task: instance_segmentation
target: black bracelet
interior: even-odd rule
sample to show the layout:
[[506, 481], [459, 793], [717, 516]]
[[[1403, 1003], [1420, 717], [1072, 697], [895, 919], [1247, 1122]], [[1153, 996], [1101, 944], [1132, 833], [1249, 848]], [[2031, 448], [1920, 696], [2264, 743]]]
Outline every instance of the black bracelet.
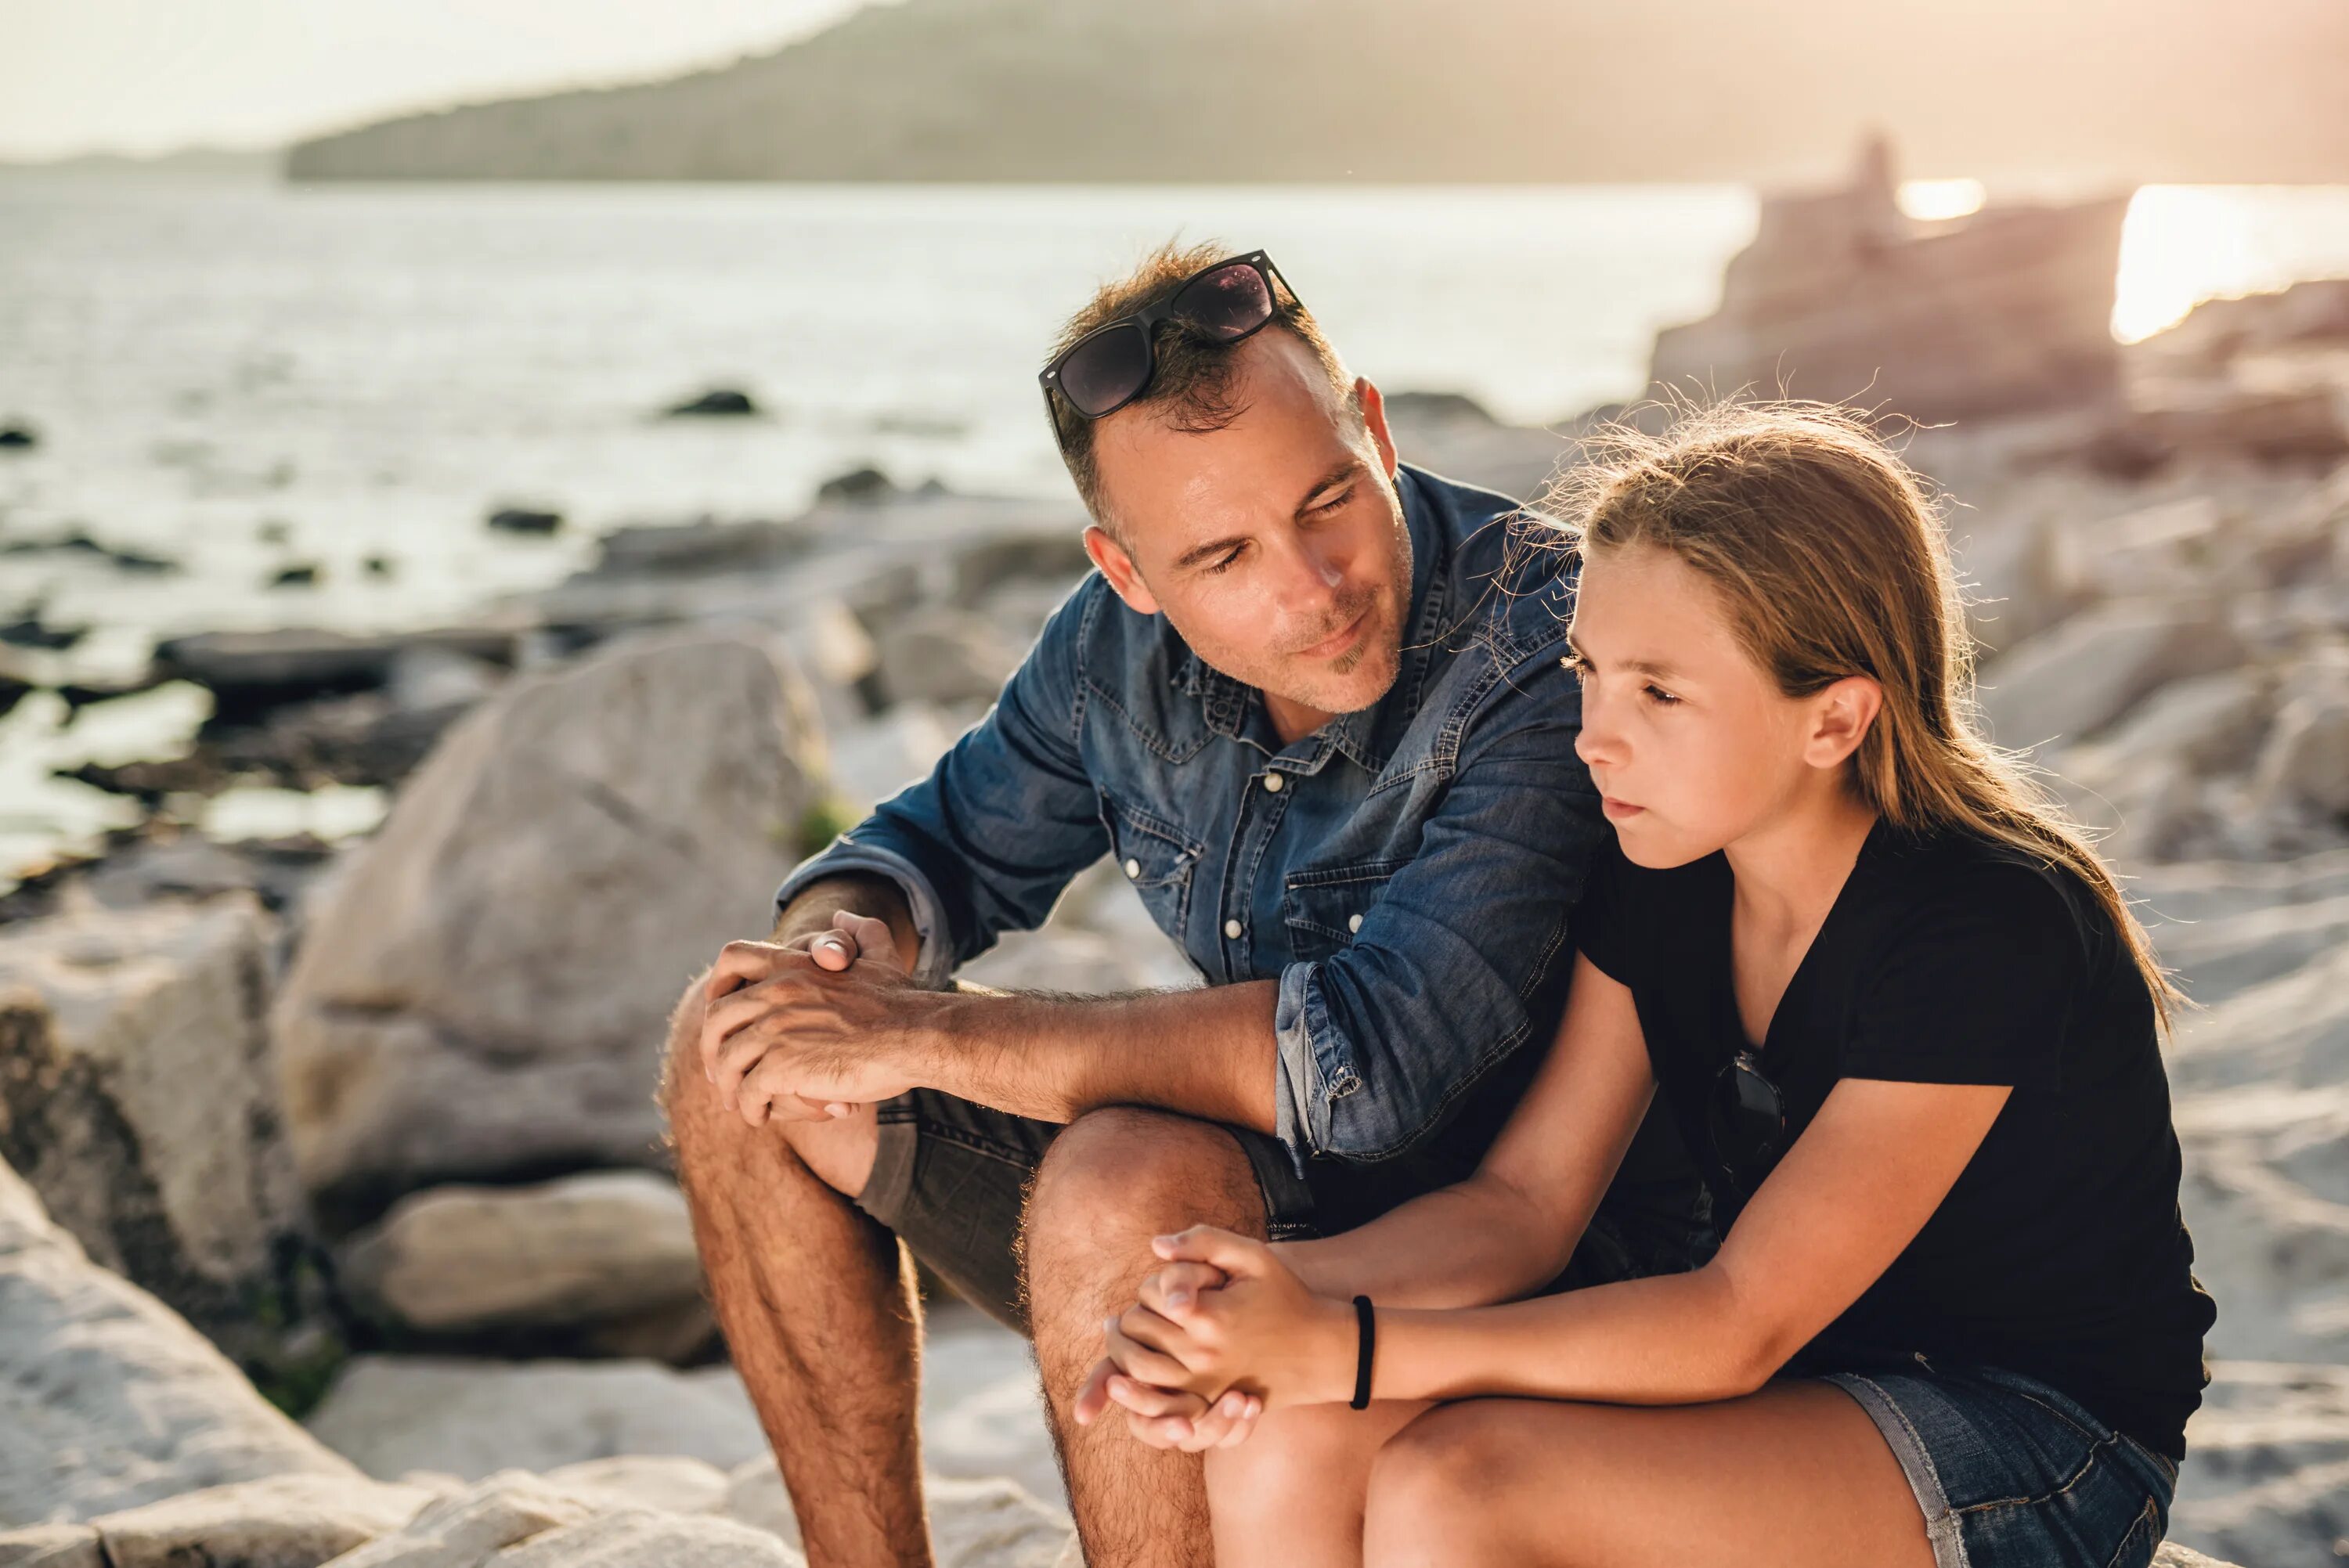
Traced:
[[1372, 1302], [1369, 1296], [1359, 1295], [1352, 1298], [1358, 1322], [1358, 1357], [1356, 1379], [1350, 1408], [1356, 1410], [1366, 1409], [1370, 1402], [1375, 1341], [1375, 1323]]

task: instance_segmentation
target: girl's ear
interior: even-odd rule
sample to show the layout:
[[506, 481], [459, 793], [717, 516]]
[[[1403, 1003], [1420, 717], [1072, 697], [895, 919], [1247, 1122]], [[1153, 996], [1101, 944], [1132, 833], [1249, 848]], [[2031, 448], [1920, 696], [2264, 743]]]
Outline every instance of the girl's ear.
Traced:
[[1832, 683], [1811, 699], [1813, 722], [1803, 750], [1806, 764], [1822, 769], [1838, 767], [1856, 751], [1882, 708], [1882, 689], [1877, 681], [1866, 676], [1851, 676]]

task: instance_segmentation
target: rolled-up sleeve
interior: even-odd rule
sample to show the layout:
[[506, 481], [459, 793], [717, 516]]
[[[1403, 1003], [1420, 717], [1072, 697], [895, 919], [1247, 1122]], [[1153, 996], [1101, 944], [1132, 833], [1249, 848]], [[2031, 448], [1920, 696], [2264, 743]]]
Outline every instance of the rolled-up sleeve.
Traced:
[[1551, 647], [1507, 672], [1470, 720], [1444, 799], [1426, 821], [1418, 852], [1391, 878], [1350, 944], [1325, 959], [1290, 964], [1281, 974], [1275, 1018], [1278, 1055], [1276, 1130], [1299, 1164], [1314, 1154], [1367, 1162], [1398, 1156], [1429, 1135], [1485, 1072], [1554, 1021], [1553, 998], [1568, 971], [1568, 920], [1607, 830], [1588, 774], [1573, 749], [1580, 721], [1579, 689]]
[[808, 885], [825, 877], [850, 872], [889, 876], [905, 892], [921, 942], [916, 978], [941, 986], [956, 968], [989, 948], [1002, 932], [1040, 926], [1071, 881], [1107, 851], [1097, 794], [1076, 744], [1082, 714], [1081, 652], [1088, 618], [1098, 612], [1106, 585], [1091, 577], [1049, 619], [1036, 644], [986, 717], [966, 733], [926, 777], [876, 808], [871, 816], [792, 871], [775, 893], [778, 913]]

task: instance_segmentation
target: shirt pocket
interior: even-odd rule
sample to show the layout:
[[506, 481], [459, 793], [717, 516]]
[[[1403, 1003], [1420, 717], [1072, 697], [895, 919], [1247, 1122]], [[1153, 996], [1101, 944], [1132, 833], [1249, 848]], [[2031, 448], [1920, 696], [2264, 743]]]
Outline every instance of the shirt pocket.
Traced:
[[1392, 876], [1408, 863], [1407, 860], [1381, 859], [1336, 866], [1311, 868], [1289, 873], [1284, 883], [1283, 915], [1294, 957], [1306, 963], [1327, 957], [1349, 944], [1361, 930]]
[[1204, 853], [1204, 845], [1164, 819], [1100, 791], [1101, 818], [1110, 834], [1113, 862], [1135, 890], [1160, 929], [1182, 944], [1195, 871]]

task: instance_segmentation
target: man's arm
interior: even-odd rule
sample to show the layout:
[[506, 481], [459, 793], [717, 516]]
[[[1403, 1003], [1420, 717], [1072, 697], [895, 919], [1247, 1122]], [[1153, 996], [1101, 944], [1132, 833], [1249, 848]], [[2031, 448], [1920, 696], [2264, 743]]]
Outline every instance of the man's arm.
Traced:
[[[1147, 1104], [1269, 1133], [1274, 1126], [1273, 982], [1252, 982], [1200, 990], [1092, 997], [921, 988], [891, 965], [866, 963], [838, 973], [804, 952], [780, 952], [770, 944], [730, 944], [714, 973], [702, 1051], [724, 1099], [753, 1126], [797, 1097], [812, 1103], [874, 1101], [919, 1085], [1037, 1119], [1067, 1123], [1089, 1109], [1114, 1104]], [[887, 938], [881, 923], [848, 917], [840, 925], [868, 954]]]
[[1421, 852], [1391, 880], [1355, 942], [1328, 960], [1291, 965], [1280, 979], [1172, 993], [1101, 998], [949, 994], [923, 1001], [896, 975], [789, 970], [744, 954], [745, 1001], [711, 1011], [704, 1054], [749, 1120], [788, 1095], [864, 1101], [920, 1084], [1009, 1111], [1059, 1122], [1112, 1103], [1154, 1106], [1275, 1133], [1295, 1151], [1375, 1161], [1399, 1152], [1427, 1133], [1480, 1074], [1532, 1036], [1531, 996], [1566, 960], [1563, 926], [1603, 830], [1587, 774], [1573, 750], [1580, 707], [1571, 679], [1547, 654], [1507, 674], [1474, 725], [1444, 804], [1424, 828]]
[[[815, 936], [835, 931], [835, 917], [844, 913], [877, 920], [886, 925], [901, 967], [912, 973], [920, 945], [909, 903], [902, 888], [894, 880], [871, 872], [842, 872], [804, 883], [780, 913], [770, 943], [804, 952]], [[852, 960], [857, 955], [853, 945], [844, 947], [842, 957]]]

